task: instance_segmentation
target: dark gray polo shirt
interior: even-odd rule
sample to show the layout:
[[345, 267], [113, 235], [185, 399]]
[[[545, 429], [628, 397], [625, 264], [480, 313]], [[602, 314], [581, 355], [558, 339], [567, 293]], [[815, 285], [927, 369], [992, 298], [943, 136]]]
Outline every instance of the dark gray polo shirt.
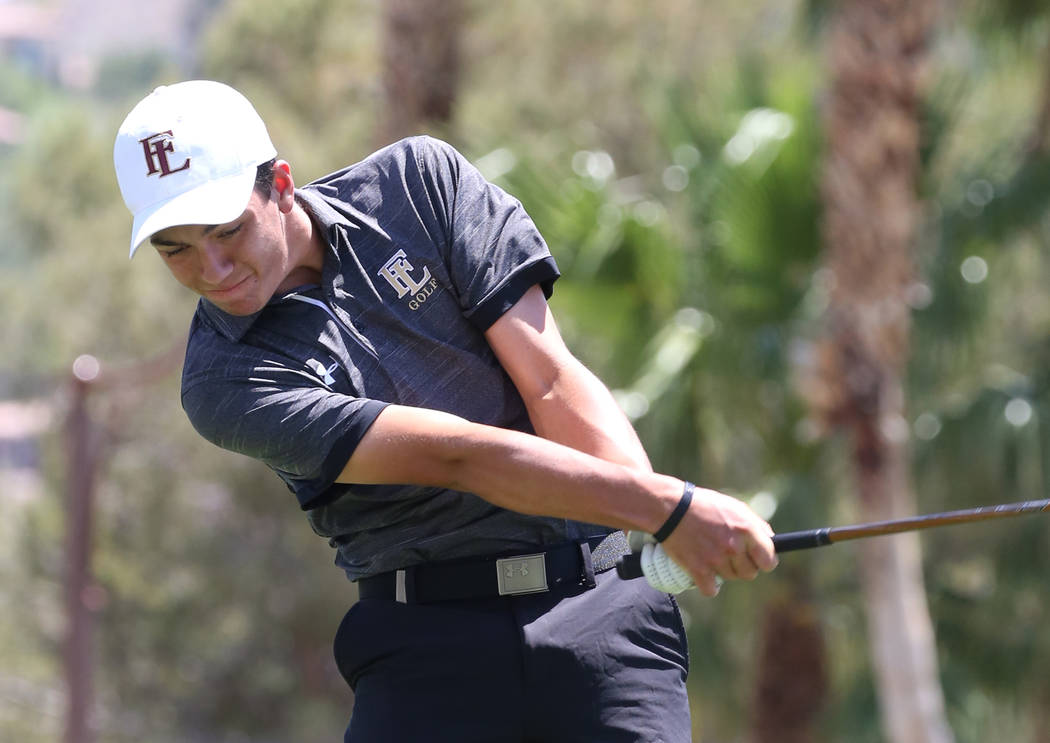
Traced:
[[480, 423], [533, 432], [522, 399], [484, 339], [483, 332], [536, 283], [549, 295], [558, 271], [545, 243], [519, 202], [489, 182], [452, 147], [430, 137], [403, 140], [352, 166], [305, 186], [296, 193], [328, 243], [321, 285], [304, 286], [275, 298], [257, 315], [235, 318], [201, 299], [192, 324], [182, 383], [182, 403], [194, 427], [206, 438], [224, 448], [259, 459], [273, 469], [296, 495], [314, 530], [337, 549], [336, 561], [352, 579], [421, 562], [534, 548], [539, 545], [607, 533], [608, 528], [513, 513], [490, 504], [473, 494], [438, 488], [346, 485], [333, 482], [376, 417], [389, 403], [443, 410]]

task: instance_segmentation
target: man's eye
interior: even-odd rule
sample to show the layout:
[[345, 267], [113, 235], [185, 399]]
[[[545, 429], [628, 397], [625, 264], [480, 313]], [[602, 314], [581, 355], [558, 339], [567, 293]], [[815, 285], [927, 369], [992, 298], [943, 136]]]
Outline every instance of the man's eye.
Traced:
[[169, 250], [162, 250], [161, 252], [164, 257], [169, 258], [173, 257], [178, 254], [183, 252], [186, 248], [183, 246], [181, 247], [173, 248]]
[[232, 236], [240, 230], [242, 225], [238, 225], [230, 229], [220, 233], [219, 236], [222, 240]]

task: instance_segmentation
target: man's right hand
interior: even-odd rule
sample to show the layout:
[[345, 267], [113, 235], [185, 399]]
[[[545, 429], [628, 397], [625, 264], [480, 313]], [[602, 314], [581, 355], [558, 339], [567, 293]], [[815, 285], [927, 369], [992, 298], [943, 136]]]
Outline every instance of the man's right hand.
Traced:
[[663, 544], [668, 556], [690, 574], [699, 590], [706, 596], [715, 596], [719, 589], [718, 576], [725, 580], [752, 580], [761, 572], [769, 572], [777, 566], [778, 561], [772, 541], [773, 529], [742, 501], [717, 491], [697, 487], [688, 511]]

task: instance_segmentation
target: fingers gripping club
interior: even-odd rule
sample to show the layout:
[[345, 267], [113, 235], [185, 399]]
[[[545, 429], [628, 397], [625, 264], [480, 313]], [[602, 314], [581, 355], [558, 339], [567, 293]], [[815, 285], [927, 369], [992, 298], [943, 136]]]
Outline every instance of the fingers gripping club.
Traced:
[[669, 557], [660, 544], [647, 543], [643, 546], [640, 557], [640, 564], [641, 570], [647, 581], [653, 588], [668, 593], [677, 594], [695, 586], [689, 574]]
[[[687, 571], [672, 560], [660, 545], [650, 541], [643, 544], [640, 550], [623, 556], [619, 561], [616, 569], [621, 579], [630, 579], [644, 577], [653, 588], [667, 593], [678, 594], [696, 586]], [[720, 588], [724, 582], [721, 576], [715, 575], [716, 588]]]

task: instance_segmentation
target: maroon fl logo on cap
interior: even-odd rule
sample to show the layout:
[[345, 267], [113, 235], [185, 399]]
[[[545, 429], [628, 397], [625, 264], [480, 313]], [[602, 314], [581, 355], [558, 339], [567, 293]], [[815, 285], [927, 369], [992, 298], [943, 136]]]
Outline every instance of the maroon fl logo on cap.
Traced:
[[158, 175], [162, 177], [189, 168], [191, 158], [187, 157], [181, 166], [173, 168], [169, 165], [168, 154], [174, 152], [174, 147], [172, 142], [173, 134], [170, 129], [139, 140], [142, 145], [147, 165], [147, 176]]

